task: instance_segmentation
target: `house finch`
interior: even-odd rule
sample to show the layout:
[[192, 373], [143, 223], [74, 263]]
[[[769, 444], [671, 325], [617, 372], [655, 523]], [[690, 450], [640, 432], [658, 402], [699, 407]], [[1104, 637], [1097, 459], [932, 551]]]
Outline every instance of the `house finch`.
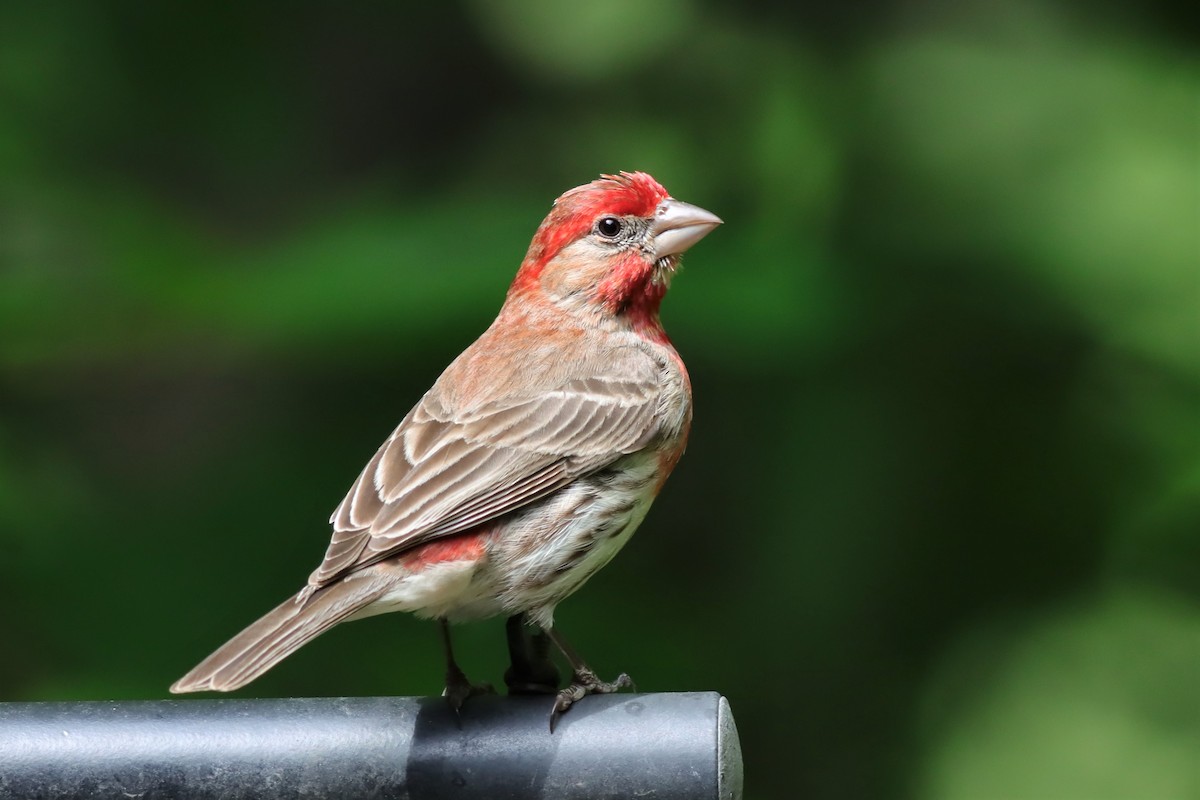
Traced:
[[[324, 558], [303, 589], [230, 640], [172, 686], [171, 692], [236, 690], [336, 623], [392, 611], [409, 611], [441, 622], [447, 662], [447, 696], [456, 709], [475, 691], [453, 659], [447, 623], [507, 614], [512, 666], [505, 676], [510, 690], [556, 692], [550, 723], [581, 697], [630, 685], [626, 675], [605, 683], [569, 647], [552, 624], [555, 607], [609, 561], [633, 534], [684, 450], [692, 413], [689, 376], [659, 321], [659, 307], [682, 253], [722, 222], [714, 214], [674, 199], [649, 174], [622, 172], [563, 193], [539, 227], [494, 323], [449, 366], [374, 455], [330, 518], [334, 530]], [[547, 652], [552, 641], [574, 669], [571, 684], [562, 691]], [[527, 638], [526, 623], [540, 630]]]

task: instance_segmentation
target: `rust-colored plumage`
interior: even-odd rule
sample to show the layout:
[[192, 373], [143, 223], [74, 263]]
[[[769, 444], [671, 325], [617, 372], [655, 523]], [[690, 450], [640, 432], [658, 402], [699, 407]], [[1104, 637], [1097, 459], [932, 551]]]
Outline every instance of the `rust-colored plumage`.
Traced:
[[[691, 417], [690, 385], [683, 364], [659, 323], [658, 308], [681, 253], [721, 222], [714, 215], [670, 198], [655, 180], [642, 172], [606, 177], [564, 193], [538, 229], [499, 314], [487, 331], [455, 360], [373, 456], [332, 516], [333, 535], [323, 560], [302, 590], [230, 641], [172, 686], [172, 691], [232, 690], [245, 684], [337, 622], [400, 609], [448, 622], [505, 614], [517, 619], [509, 628], [514, 668], [510, 688], [530, 687], [552, 667], [530, 662], [513, 636], [523, 622], [534, 624], [564, 649], [576, 674], [571, 686], [557, 693], [556, 714], [589, 691], [612, 691], [578, 660], [552, 628], [554, 607], [608, 561], [635, 530], [683, 449]], [[447, 637], [448, 695], [457, 706], [471, 690], [450, 656]]]

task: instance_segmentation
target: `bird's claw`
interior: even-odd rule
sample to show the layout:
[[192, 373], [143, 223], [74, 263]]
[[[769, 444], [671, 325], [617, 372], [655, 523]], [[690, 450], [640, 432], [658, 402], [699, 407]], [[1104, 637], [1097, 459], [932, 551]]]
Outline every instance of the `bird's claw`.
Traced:
[[633, 687], [634, 683], [628, 674], [622, 673], [614, 680], [610, 682], [601, 681], [595, 673], [590, 670], [577, 670], [570, 685], [558, 692], [549, 719], [550, 731], [553, 732], [559, 718], [578, 701], [589, 694], [606, 694]]
[[496, 693], [494, 688], [490, 683], [472, 684], [463, 675], [462, 680], [449, 680], [442, 694], [457, 716], [460, 714], [463, 704], [471, 697]]

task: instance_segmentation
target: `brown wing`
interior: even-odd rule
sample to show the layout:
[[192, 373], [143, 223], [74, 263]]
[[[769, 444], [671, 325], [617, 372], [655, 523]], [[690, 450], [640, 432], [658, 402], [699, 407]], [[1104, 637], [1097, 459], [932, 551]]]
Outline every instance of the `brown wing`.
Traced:
[[535, 396], [504, 398], [462, 412], [441, 398], [447, 394], [436, 385], [407, 416], [371, 460], [330, 519], [335, 529], [323, 563], [308, 579], [312, 586], [324, 585], [357, 567], [379, 561], [430, 539], [458, 533], [519, 508], [624, 455], [642, 449], [654, 438], [660, 393], [658, 372], [650, 358], [641, 358], [636, 379], [592, 377], [568, 380]]

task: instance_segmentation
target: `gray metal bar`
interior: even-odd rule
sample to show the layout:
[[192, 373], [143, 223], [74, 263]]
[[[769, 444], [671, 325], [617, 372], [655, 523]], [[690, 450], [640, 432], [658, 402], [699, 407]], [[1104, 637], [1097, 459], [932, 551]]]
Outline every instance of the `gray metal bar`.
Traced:
[[442, 698], [316, 698], [261, 700], [222, 699], [131, 702], [0, 703], [0, 798], [338, 798], [483, 799], [637, 797], [664, 800], [731, 800], [742, 797], [741, 753], [728, 703], [717, 693], [592, 695], [564, 714], [553, 734], [548, 731], [549, 697], [479, 697], [470, 699], [457, 719]]

